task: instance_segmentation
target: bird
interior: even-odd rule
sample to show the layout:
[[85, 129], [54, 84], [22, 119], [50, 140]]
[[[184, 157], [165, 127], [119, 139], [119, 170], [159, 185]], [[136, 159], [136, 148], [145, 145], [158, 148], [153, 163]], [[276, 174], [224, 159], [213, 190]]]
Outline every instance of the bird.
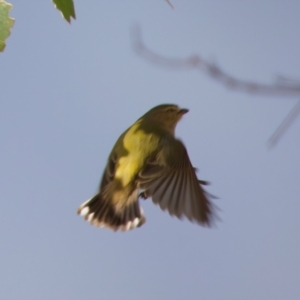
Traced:
[[207, 181], [199, 180], [196, 175], [197, 169], [193, 167], [183, 142], [175, 137], [175, 129], [177, 124], [189, 110], [174, 104], [162, 104], [151, 109], [141, 117], [118, 138], [109, 156], [105, 167], [97, 194], [79, 206], [77, 213], [91, 224], [97, 227], [103, 227], [117, 231], [127, 231], [142, 226], [146, 220], [143, 210], [140, 205], [138, 200], [152, 198], [153, 203], [158, 205], [163, 210], [167, 210], [171, 216], [175, 216], [179, 219], [186, 218], [190, 221], [200, 225], [210, 227], [216, 217], [214, 205], [210, 199], [214, 197], [203, 189], [202, 185], [208, 185]]

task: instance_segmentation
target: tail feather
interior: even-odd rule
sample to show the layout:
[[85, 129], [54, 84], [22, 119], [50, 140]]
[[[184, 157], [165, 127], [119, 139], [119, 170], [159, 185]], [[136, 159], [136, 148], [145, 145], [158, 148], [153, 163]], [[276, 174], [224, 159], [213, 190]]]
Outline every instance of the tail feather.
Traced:
[[116, 211], [114, 207], [107, 201], [103, 200], [99, 193], [92, 198], [83, 203], [78, 209], [77, 213], [85, 218], [89, 222], [93, 225], [99, 227], [106, 227], [111, 229], [115, 231], [119, 230], [124, 231], [130, 230], [143, 225], [146, 220], [142, 210], [139, 205], [138, 201], [136, 201], [127, 205], [120, 211]]

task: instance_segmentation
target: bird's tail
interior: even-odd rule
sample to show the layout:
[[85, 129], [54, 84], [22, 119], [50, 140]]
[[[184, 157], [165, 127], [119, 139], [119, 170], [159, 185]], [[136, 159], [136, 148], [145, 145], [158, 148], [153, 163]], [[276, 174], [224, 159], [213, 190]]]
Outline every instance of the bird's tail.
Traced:
[[146, 220], [142, 210], [139, 205], [138, 200], [130, 203], [117, 211], [112, 204], [108, 201], [102, 199], [101, 194], [98, 194], [85, 202], [78, 208], [77, 213], [85, 218], [89, 222], [93, 225], [99, 227], [106, 227], [111, 229], [115, 231], [119, 230], [124, 231], [130, 230], [143, 225]]

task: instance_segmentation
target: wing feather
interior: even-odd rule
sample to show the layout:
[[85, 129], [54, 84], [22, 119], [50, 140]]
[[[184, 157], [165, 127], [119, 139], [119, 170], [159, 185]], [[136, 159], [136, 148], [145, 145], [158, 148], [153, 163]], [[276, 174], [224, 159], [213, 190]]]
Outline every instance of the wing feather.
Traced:
[[169, 206], [169, 213], [172, 215], [174, 215], [179, 218], [183, 215], [182, 214], [178, 208], [178, 207], [180, 203], [180, 199], [175, 195], [179, 195], [181, 191], [180, 179], [178, 175], [174, 172], [171, 176], [175, 177], [174, 178], [174, 183], [171, 189], [170, 196], [171, 202]]
[[206, 226], [211, 225], [213, 219], [216, 217], [213, 210], [213, 204], [211, 203], [207, 193], [202, 189], [201, 184], [196, 175], [196, 170], [191, 163], [186, 150], [182, 142], [175, 139], [169, 148], [164, 147], [159, 154], [156, 162], [151, 161], [151, 164], [147, 164], [143, 170], [141, 170], [139, 179], [141, 188], [144, 189], [147, 196], [151, 196], [154, 203], [159, 205], [162, 210], [168, 210], [169, 214], [181, 218], [184, 216], [193, 222]]

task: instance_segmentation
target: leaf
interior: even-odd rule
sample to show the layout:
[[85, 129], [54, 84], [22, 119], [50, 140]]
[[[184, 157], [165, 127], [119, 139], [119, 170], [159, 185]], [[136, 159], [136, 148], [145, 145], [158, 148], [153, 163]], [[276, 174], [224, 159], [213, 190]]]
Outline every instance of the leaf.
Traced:
[[52, 0], [56, 8], [61, 11], [62, 14], [64, 18], [67, 22], [71, 23], [71, 17], [73, 17], [73, 19], [76, 19], [74, 5], [73, 0]]
[[6, 38], [10, 35], [10, 30], [12, 27], [14, 23], [14, 19], [9, 17], [9, 11], [11, 10], [12, 6], [12, 5], [8, 3], [3, 0], [0, 0], [0, 52], [3, 52], [6, 45], [5, 46], [5, 42]]

